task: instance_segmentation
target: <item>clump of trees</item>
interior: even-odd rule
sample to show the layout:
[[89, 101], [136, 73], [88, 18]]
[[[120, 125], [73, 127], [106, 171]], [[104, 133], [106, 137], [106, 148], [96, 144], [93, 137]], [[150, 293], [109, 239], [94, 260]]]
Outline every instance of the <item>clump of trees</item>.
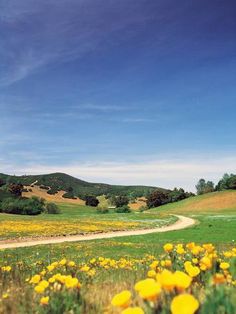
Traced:
[[99, 200], [94, 196], [86, 196], [85, 199], [85, 205], [88, 206], [97, 207], [99, 203]]
[[200, 195], [212, 192], [215, 190], [214, 185], [215, 184], [211, 181], [207, 181], [204, 179], [200, 179], [197, 184], [196, 186], [197, 194]]
[[35, 197], [27, 198], [22, 198], [24, 197], [18, 198], [7, 198], [3, 200], [0, 204], [0, 212], [5, 213], [13, 214], [26, 215], [37, 215], [42, 213], [53, 214], [57, 214], [61, 213], [57, 205], [53, 203], [45, 203], [45, 200], [41, 198], [34, 196]]
[[174, 188], [174, 190], [170, 191], [160, 190], [156, 190], [151, 193], [147, 196], [147, 206], [148, 208], [152, 208], [160, 206], [165, 204], [179, 201], [185, 199], [189, 197], [194, 196], [194, 194], [190, 192], [185, 192], [183, 188], [177, 189], [178, 188]]
[[215, 188], [218, 191], [230, 189], [236, 189], [236, 175], [234, 174], [229, 174], [225, 173], [222, 178], [218, 183]]
[[228, 174], [226, 172], [216, 185], [211, 181], [207, 181], [204, 179], [203, 178], [199, 180], [196, 186], [197, 194], [200, 195], [216, 191], [220, 191], [232, 189], [236, 189], [236, 175], [234, 174]]
[[44, 200], [36, 197], [31, 197], [33, 198], [8, 198], [2, 201], [1, 205], [0, 206], [0, 211], [4, 213], [16, 214], [27, 215], [37, 215], [43, 212], [45, 208], [45, 204]]

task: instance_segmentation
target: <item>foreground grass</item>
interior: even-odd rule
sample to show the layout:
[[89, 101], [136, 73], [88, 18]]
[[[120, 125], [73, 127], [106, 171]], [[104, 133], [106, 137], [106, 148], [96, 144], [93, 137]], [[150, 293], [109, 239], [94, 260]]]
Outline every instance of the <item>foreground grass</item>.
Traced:
[[[8, 250], [2, 251], [0, 255], [0, 313], [92, 313], [124, 313], [156, 313], [169, 314], [194, 313], [199, 309], [200, 314], [234, 314], [236, 307], [235, 289], [236, 283], [236, 247], [229, 243], [222, 248], [216, 248], [211, 244], [200, 246], [192, 242], [187, 244], [178, 242], [175, 246], [171, 243], [164, 246], [167, 253], [163, 254], [162, 244], [159, 242], [154, 249], [146, 236], [142, 237], [148, 243], [141, 243], [141, 237], [134, 237], [133, 242], [120, 241], [96, 241], [86, 244], [43, 246], [32, 249], [18, 249], [14, 251]], [[139, 283], [140, 288], [136, 288], [135, 284], [148, 277], [153, 279]], [[189, 310], [182, 312], [184, 306]], [[107, 258], [108, 254], [115, 258]]]

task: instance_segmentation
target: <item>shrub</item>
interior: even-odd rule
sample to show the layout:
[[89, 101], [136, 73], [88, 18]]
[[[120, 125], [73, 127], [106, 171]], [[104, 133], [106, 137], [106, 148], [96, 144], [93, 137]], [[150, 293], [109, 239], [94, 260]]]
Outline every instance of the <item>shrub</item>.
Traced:
[[40, 189], [50, 190], [48, 189], [50, 188], [44, 185], [40, 185]]
[[99, 200], [94, 196], [86, 196], [85, 199], [85, 204], [88, 206], [97, 207], [99, 203]]
[[130, 213], [131, 211], [129, 207], [130, 206], [125, 205], [123, 206], [117, 207], [115, 210], [116, 213]]
[[50, 214], [60, 214], [60, 210], [56, 204], [54, 203], [47, 203], [45, 207], [45, 213]]
[[67, 192], [62, 195], [63, 198], [76, 199], [76, 198], [73, 193], [74, 192]]
[[169, 202], [170, 202], [169, 192], [163, 192], [158, 190], [154, 190], [147, 198], [147, 204], [148, 208], [151, 208], [160, 206]]
[[21, 184], [17, 184], [13, 183], [9, 185], [8, 188], [9, 192], [15, 196], [20, 197], [22, 193], [24, 186]]
[[26, 198], [21, 198], [17, 199], [11, 198], [4, 199], [1, 205], [1, 211], [5, 213], [15, 214], [28, 215], [37, 215], [43, 212], [45, 208], [45, 204], [44, 200], [36, 197], [33, 197], [28, 199]]
[[51, 195], [54, 195], [59, 192], [58, 191], [55, 187], [50, 188], [47, 192], [47, 193]]
[[121, 196], [117, 196], [112, 199], [112, 203], [117, 207], [122, 207], [128, 205], [129, 201], [129, 198], [126, 196], [119, 195]]
[[97, 212], [100, 214], [104, 214], [109, 213], [109, 209], [107, 207], [103, 206], [98, 206], [97, 208]]
[[149, 209], [148, 208], [148, 207], [143, 205], [143, 207], [142, 205], [139, 209], [139, 212], [143, 212]]
[[6, 183], [3, 179], [0, 178], [0, 187], [4, 186]]

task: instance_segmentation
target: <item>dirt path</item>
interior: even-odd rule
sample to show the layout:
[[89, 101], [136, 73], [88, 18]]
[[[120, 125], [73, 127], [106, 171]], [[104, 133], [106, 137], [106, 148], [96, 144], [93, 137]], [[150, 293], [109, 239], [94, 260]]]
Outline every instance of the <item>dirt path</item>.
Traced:
[[35, 240], [31, 240], [27, 241], [25, 240], [21, 242], [12, 242], [12, 243], [4, 241], [0, 241], [0, 249], [14, 248], [25, 247], [29, 247], [37, 245], [53, 244], [67, 242], [71, 242], [82, 241], [102, 239], [118, 237], [127, 236], [143, 235], [148, 234], [155, 233], [159, 233], [184, 229], [191, 226], [195, 224], [195, 220], [191, 218], [178, 215], [174, 215], [179, 218], [174, 224], [157, 228], [139, 230], [121, 231], [103, 233], [95, 234], [80, 235], [61, 237], [54, 237], [46, 239]]

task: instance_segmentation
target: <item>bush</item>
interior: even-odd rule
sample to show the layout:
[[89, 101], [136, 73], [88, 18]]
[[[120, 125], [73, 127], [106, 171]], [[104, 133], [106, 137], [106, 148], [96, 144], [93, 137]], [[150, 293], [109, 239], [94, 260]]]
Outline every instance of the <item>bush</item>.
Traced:
[[143, 205], [143, 207], [142, 205], [139, 209], [139, 212], [143, 212], [149, 209], [148, 208], [148, 207]]
[[116, 206], [117, 207], [122, 207], [128, 205], [129, 201], [129, 198], [126, 196], [119, 195], [121, 196], [117, 196], [113, 198], [112, 199], [112, 204]]
[[48, 189], [50, 188], [44, 185], [40, 185], [40, 189], [50, 190]]
[[40, 199], [36, 197], [33, 197], [28, 199], [26, 198], [18, 198], [20, 199], [9, 198], [5, 199], [1, 204], [1, 211], [5, 213], [15, 214], [28, 215], [37, 215], [43, 212], [45, 208], [45, 203], [43, 199]]
[[50, 214], [60, 214], [61, 211], [60, 210], [56, 204], [54, 203], [47, 203], [45, 207], [45, 213]]
[[123, 206], [117, 207], [115, 210], [116, 213], [130, 213], [131, 211], [129, 207], [130, 206], [125, 205]]
[[62, 195], [63, 198], [76, 199], [76, 198], [73, 193], [74, 192], [67, 192]]
[[13, 183], [9, 185], [8, 188], [9, 192], [13, 195], [19, 197], [23, 194], [22, 193], [24, 186], [21, 184], [17, 184]]
[[100, 214], [105, 214], [109, 213], [109, 209], [107, 207], [103, 206], [98, 206], [97, 208], [97, 212]]
[[85, 205], [88, 206], [97, 207], [99, 203], [99, 200], [94, 196], [86, 196], [85, 199]]
[[147, 204], [148, 208], [151, 208], [160, 206], [167, 203], [171, 201], [170, 197], [169, 196], [169, 192], [163, 192], [158, 190], [154, 190], [147, 198]]
[[58, 191], [56, 188], [53, 187], [51, 188], [46, 192], [51, 195], [54, 195], [59, 192]]

